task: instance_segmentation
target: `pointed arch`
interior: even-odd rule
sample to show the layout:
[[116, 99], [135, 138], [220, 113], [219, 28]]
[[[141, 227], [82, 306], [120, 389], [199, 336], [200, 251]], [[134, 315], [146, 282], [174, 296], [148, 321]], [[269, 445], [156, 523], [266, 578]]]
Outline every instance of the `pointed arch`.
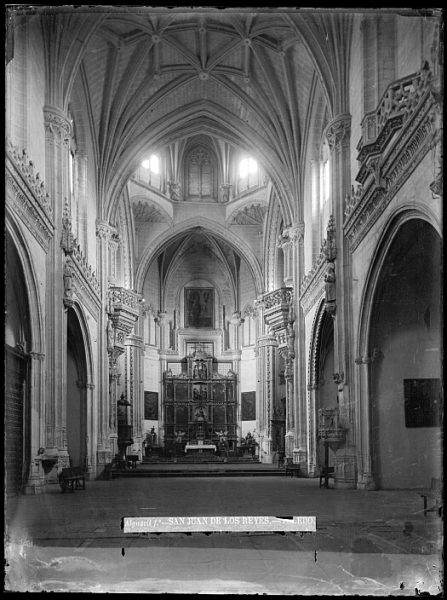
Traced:
[[261, 268], [257, 259], [248, 245], [236, 235], [223, 226], [201, 216], [197, 216], [176, 225], [171, 229], [162, 233], [147, 246], [139, 262], [135, 277], [135, 290], [142, 292], [144, 281], [148, 269], [153, 260], [157, 257], [164, 247], [173, 242], [175, 238], [190, 230], [200, 227], [206, 231], [221, 239], [234, 248], [237, 253], [246, 260], [254, 280], [255, 288], [257, 296], [263, 292], [263, 281]]

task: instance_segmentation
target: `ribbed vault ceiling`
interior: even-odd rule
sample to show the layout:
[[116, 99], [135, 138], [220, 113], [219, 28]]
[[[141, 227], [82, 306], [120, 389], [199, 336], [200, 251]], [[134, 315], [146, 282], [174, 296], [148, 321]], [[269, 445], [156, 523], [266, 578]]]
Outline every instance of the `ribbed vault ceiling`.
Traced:
[[[99, 196], [104, 199], [104, 217], [110, 216], [124, 186], [147, 147], [160, 148], [173, 141], [203, 132], [223, 139], [246, 150], [253, 151], [270, 177], [283, 205], [286, 221], [294, 221], [295, 204], [300, 195], [303, 134], [310, 115], [310, 99], [314, 103], [315, 79], [321, 82], [317, 89], [331, 104], [332, 74], [340, 71], [330, 64], [336, 54], [330, 52], [331, 40], [337, 38], [332, 14], [309, 13], [279, 8], [260, 12], [217, 10], [181, 10], [104, 7], [104, 11], [97, 7], [90, 15], [87, 8], [57, 16], [65, 26], [63, 44], [46, 22], [44, 30], [53, 53], [50, 59], [62, 74], [67, 73], [64, 102], [77, 102], [82, 105], [84, 120], [93, 132], [93, 147], [97, 163]], [[71, 64], [76, 75], [67, 76]]]

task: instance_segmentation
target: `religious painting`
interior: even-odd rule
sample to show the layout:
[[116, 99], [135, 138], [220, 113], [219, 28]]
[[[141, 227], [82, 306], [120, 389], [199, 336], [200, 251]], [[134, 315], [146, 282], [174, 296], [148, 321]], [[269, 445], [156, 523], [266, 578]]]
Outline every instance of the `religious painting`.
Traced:
[[224, 404], [225, 402], [225, 384], [221, 382], [217, 382], [213, 384], [213, 388], [214, 394], [213, 393], [214, 401], [217, 404]]
[[187, 288], [185, 291], [185, 327], [198, 328], [207, 328], [212, 329], [214, 321], [214, 288]]
[[243, 421], [254, 420], [256, 419], [256, 391], [250, 392], [243, 392], [241, 395], [241, 417]]
[[441, 384], [440, 379], [404, 379], [405, 424], [406, 428], [427, 427], [433, 427], [440, 426], [441, 414]]
[[144, 420], [158, 420], [158, 392], [144, 391]]
[[178, 402], [184, 402], [188, 400], [188, 386], [186, 382], [176, 382], [175, 393], [175, 400]]

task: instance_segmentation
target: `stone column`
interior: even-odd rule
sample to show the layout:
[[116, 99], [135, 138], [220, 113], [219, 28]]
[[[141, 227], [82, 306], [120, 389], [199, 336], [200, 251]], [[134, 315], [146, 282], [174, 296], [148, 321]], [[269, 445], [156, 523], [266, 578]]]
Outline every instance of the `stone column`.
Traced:
[[272, 463], [271, 438], [271, 422], [273, 410], [275, 393], [276, 363], [276, 355], [277, 341], [275, 336], [270, 334], [259, 336], [257, 345], [258, 353], [258, 367], [257, 371], [258, 375], [258, 412], [259, 434], [260, 453], [262, 462], [268, 463]]
[[142, 447], [143, 437], [144, 402], [144, 389], [143, 368], [144, 346], [143, 339], [139, 335], [129, 334], [125, 340], [126, 350], [127, 372], [126, 391], [127, 398], [131, 404], [130, 408], [132, 420], [134, 445], [131, 452], [138, 453], [140, 460], [144, 455]]
[[354, 414], [354, 408], [351, 403], [350, 390], [352, 375], [350, 371], [351, 323], [351, 259], [348, 245], [345, 241], [343, 233], [344, 210], [345, 212], [344, 200], [350, 190], [350, 148], [351, 116], [347, 114], [340, 114], [329, 123], [326, 129], [326, 134], [331, 154], [331, 187], [332, 213], [334, 220], [336, 247], [336, 258], [333, 262], [335, 269], [335, 288], [336, 292], [334, 322], [334, 380], [337, 386], [337, 391], [341, 425], [347, 429], [346, 445], [337, 451], [335, 459], [335, 479], [337, 487], [355, 487], [355, 466]]
[[309, 384], [308, 388], [309, 396], [308, 434], [308, 444], [307, 473], [308, 477], [313, 477], [317, 476], [317, 440], [318, 418], [315, 409], [317, 402], [316, 395], [317, 397], [318, 384]]
[[109, 342], [107, 337], [108, 309], [109, 261], [110, 253], [109, 244], [116, 230], [109, 223], [99, 220], [96, 224], [97, 252], [97, 274], [101, 289], [101, 299], [103, 308], [98, 325], [98, 379], [97, 434], [98, 438], [97, 455], [97, 462], [99, 470], [113, 458], [113, 450], [109, 438], [109, 433], [117, 430], [112, 425], [110, 410], [111, 403], [110, 396], [111, 390], [119, 383], [119, 376], [115, 372], [117, 356], [109, 357]]
[[38, 415], [36, 419], [31, 419], [31, 440], [30, 444], [31, 458], [29, 477], [25, 487], [25, 493], [40, 493], [44, 491], [45, 478], [45, 474], [42, 467], [41, 456], [38, 449], [44, 449], [46, 440], [44, 399], [45, 397], [45, 354], [36, 352], [30, 352], [31, 362], [30, 370], [31, 384], [31, 410], [34, 415]]
[[66, 317], [63, 301], [63, 277], [64, 257], [61, 247], [61, 236], [63, 213], [65, 200], [69, 195], [69, 169], [68, 160], [71, 126], [64, 112], [57, 107], [46, 105], [44, 109], [45, 143], [45, 179], [47, 191], [51, 200], [56, 233], [50, 242], [46, 260], [46, 338], [47, 342], [46, 369], [46, 441], [47, 453], [58, 457], [58, 468], [68, 466], [69, 462], [67, 448], [65, 427], [66, 411]]
[[284, 348], [279, 351], [285, 362], [285, 367], [284, 376], [286, 384], [286, 421], [285, 426], [286, 430], [285, 437], [285, 457], [294, 457], [295, 442], [294, 399], [294, 376], [293, 359], [295, 355], [288, 348]]
[[94, 392], [95, 386], [92, 382], [86, 382], [86, 416], [87, 420], [86, 425], [86, 436], [87, 458], [87, 471], [89, 478], [94, 478], [96, 474], [97, 464], [96, 445], [95, 441], [96, 437], [97, 425], [95, 400], [95, 396]]
[[362, 356], [354, 359], [357, 366], [356, 389], [356, 396], [359, 401], [359, 405], [356, 411], [356, 425], [357, 437], [356, 441], [357, 455], [357, 468], [358, 472], [357, 483], [357, 489], [367, 489], [371, 490], [376, 488], [372, 472], [371, 447], [371, 435], [370, 433], [371, 423], [369, 402], [370, 396], [370, 373], [372, 358], [368, 356]]
[[[92, 264], [92, 260], [89, 260], [88, 236], [87, 227], [87, 217], [88, 213], [87, 208], [87, 157], [85, 153], [81, 152], [76, 152], [76, 160], [78, 176], [78, 200], [79, 222], [78, 239], [84, 254], [87, 260]], [[89, 250], [97, 250], [94, 248]]]

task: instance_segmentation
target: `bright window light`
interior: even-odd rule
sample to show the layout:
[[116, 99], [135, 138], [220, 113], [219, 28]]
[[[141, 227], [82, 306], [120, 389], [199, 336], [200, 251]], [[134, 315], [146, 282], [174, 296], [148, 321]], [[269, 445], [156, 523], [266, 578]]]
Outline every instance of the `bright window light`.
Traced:
[[239, 172], [241, 178], [244, 178], [251, 174], [253, 174], [257, 172], [258, 166], [256, 160], [252, 158], [247, 158], [240, 161]]
[[160, 172], [160, 163], [158, 155], [153, 154], [147, 159], [143, 160], [141, 164], [143, 168], [144, 168], [151, 171], [151, 172], [155, 174], [159, 174]]

